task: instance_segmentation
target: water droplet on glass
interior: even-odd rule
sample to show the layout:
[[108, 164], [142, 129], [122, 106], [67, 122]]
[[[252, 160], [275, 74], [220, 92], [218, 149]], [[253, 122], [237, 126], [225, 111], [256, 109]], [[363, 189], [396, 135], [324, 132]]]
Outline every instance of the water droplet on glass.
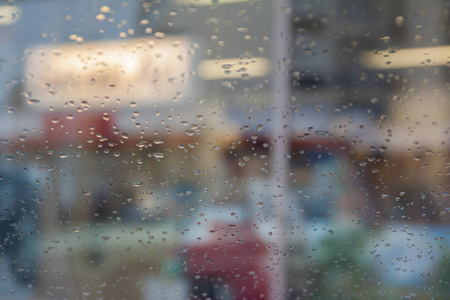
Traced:
[[61, 157], [59, 158], [64, 158], [62, 159], [69, 157], [69, 154], [64, 152], [61, 152], [59, 156]]
[[158, 158], [156, 159], [160, 159], [164, 158], [164, 154], [162, 153], [153, 153], [153, 157]]
[[105, 13], [110, 13], [111, 11], [110, 7], [106, 6], [102, 6], [100, 9], [100, 12]]
[[162, 32], [156, 32], [155, 34], [155, 38], [159, 39], [163, 39], [165, 38], [165, 34]]
[[193, 136], [195, 132], [192, 130], [187, 130], [186, 129], [185, 134], [189, 136]]
[[406, 19], [402, 16], [398, 16], [395, 18], [395, 22], [397, 26], [402, 26], [404, 24], [405, 20]]
[[160, 139], [155, 139], [154, 141], [153, 139], [153, 143], [157, 145], [164, 144], [164, 140]]
[[103, 14], [99, 14], [96, 16], [96, 20], [100, 21], [104, 21], [106, 18], [107, 17]]
[[320, 131], [316, 131], [315, 134], [320, 136], [324, 136], [328, 134], [328, 131], [322, 130]]
[[40, 103], [40, 100], [36, 99], [28, 99], [27, 102], [29, 105], [34, 105]]

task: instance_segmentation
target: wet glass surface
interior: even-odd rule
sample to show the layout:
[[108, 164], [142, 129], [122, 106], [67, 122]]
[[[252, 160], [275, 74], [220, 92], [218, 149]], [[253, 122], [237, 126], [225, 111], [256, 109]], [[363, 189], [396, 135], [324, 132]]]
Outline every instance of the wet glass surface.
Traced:
[[163, 0], [131, 1], [12, 0], [0, 2], [0, 181], [0, 299], [415, 299], [449, 299], [449, 257], [449, 116], [449, 5], [446, 1], [264, 0]]

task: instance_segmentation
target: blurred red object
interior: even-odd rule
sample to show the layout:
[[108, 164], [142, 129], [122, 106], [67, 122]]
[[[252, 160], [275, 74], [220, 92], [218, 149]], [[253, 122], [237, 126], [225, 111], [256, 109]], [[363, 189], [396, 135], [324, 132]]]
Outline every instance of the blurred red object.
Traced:
[[209, 238], [196, 244], [188, 246], [187, 259], [188, 274], [194, 279], [194, 287], [192, 299], [215, 299], [220, 296], [218, 293], [227, 293], [235, 299], [267, 299], [269, 295], [269, 282], [267, 262], [269, 252], [266, 247], [266, 243], [257, 236], [256, 232], [251, 225], [246, 223], [237, 225], [220, 223], [212, 227], [209, 232], [210, 234]]
[[90, 143], [94, 148], [101, 144], [105, 144], [109, 141], [114, 141], [117, 139], [114, 133], [114, 120], [115, 114], [98, 111], [88, 111], [69, 113], [65, 111], [56, 111], [48, 113], [44, 116], [44, 122], [45, 138], [50, 144], [63, 146], [68, 143], [78, 142], [87, 147]]

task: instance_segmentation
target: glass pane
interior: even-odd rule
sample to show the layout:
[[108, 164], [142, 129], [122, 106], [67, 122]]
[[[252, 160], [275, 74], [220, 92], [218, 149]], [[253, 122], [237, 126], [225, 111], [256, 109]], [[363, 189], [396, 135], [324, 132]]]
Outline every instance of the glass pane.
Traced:
[[0, 125], [0, 299], [373, 299], [446, 299], [450, 297], [448, 224], [449, 156], [449, 5], [446, 1], [264, 0], [152, 0], [131, 1], [11, 0], [0, 3]]

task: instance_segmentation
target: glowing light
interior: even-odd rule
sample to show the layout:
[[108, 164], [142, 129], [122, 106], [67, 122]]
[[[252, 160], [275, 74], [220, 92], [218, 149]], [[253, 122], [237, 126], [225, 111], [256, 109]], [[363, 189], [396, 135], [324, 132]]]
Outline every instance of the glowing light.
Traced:
[[402, 49], [397, 51], [393, 50], [380, 51], [376, 52], [372, 51], [365, 51], [360, 54], [360, 62], [363, 67], [369, 69], [388, 69], [409, 68], [413, 68], [431, 66], [441, 66], [445, 65], [450, 66], [450, 46], [443, 46], [439, 47], [416, 48]]

